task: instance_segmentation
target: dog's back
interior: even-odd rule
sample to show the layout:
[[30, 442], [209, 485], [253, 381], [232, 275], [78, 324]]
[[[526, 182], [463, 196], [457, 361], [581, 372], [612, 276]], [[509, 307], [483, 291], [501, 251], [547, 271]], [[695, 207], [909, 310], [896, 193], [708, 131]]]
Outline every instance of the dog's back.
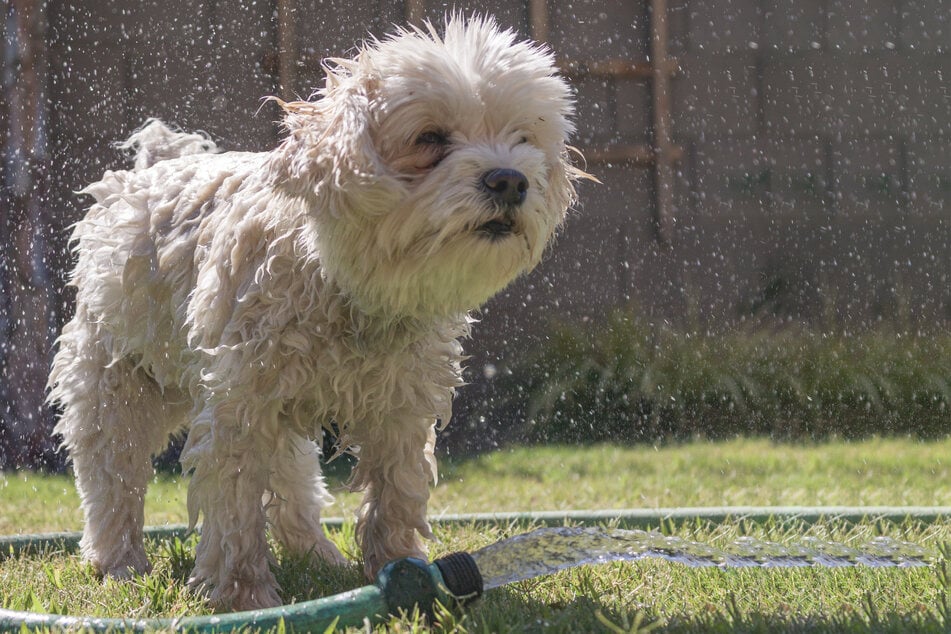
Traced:
[[161, 161], [177, 158], [188, 155], [219, 152], [215, 143], [201, 133], [188, 133], [174, 130], [158, 119], [149, 119], [124, 142], [119, 147], [124, 150], [134, 152], [134, 170], [140, 170], [150, 167]]

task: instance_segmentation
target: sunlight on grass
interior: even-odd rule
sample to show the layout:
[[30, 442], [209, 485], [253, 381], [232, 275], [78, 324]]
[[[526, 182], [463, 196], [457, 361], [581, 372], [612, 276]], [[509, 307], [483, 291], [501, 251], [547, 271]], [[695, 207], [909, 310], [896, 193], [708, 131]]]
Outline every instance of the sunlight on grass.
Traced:
[[[468, 610], [445, 615], [441, 632], [508, 632], [747, 631], [943, 631], [951, 622], [951, 580], [946, 543], [951, 543], [951, 520], [927, 524], [916, 522], [769, 522], [762, 524], [736, 520], [717, 524], [699, 521], [663, 522], [662, 532], [722, 547], [744, 535], [785, 544], [809, 536], [848, 543], [863, 543], [879, 535], [921, 544], [938, 555], [934, 566], [910, 569], [843, 568], [765, 569], [697, 569], [657, 560], [582, 567], [494, 589]], [[951, 440], [928, 442], [898, 439], [877, 439], [862, 442], [795, 445], [752, 440], [661, 446], [618, 446], [512, 448], [462, 461], [443, 460], [440, 483], [433, 491], [431, 514], [480, 512], [739, 505], [951, 505]], [[207, 604], [185, 584], [194, 558], [195, 537], [184, 540], [162, 540], [149, 544], [154, 573], [128, 582], [101, 582], [76, 556], [55, 553], [8, 559], [0, 563], [0, 595], [6, 608], [74, 614], [151, 617], [209, 613]], [[75, 489], [69, 477], [8, 472], [0, 480], [0, 533], [9, 534], [79, 529], [82, 523]], [[295, 602], [339, 593], [364, 584], [352, 522], [329, 533], [354, 564], [340, 569], [278, 553], [278, 574], [285, 600]], [[531, 525], [436, 525], [432, 557], [456, 550], [473, 550], [530, 529]], [[185, 523], [186, 478], [165, 474], [156, 476], [147, 497], [146, 522], [152, 524]], [[358, 497], [345, 491], [346, 470], [335, 464], [328, 482], [339, 499], [327, 515], [350, 517]], [[427, 631], [420, 617], [409, 616], [379, 627], [376, 631]]]
[[[0, 535], [9, 535], [41, 532], [81, 530], [82, 525], [82, 513], [79, 506], [79, 500], [72, 477], [67, 475], [53, 475], [19, 472], [0, 475]], [[187, 513], [185, 507], [187, 480], [180, 477], [157, 475], [150, 486], [146, 497], [146, 522], [155, 525], [183, 523], [187, 521]]]
[[[756, 505], [951, 506], [951, 440], [924, 442], [908, 439], [876, 439], [859, 442], [807, 445], [776, 443], [763, 439], [740, 439], [726, 442], [709, 443], [699, 442], [659, 447], [598, 445], [584, 448], [559, 446], [509, 448], [463, 461], [441, 460], [440, 483], [431, 491], [430, 514], [485, 512]], [[0, 534], [81, 529], [82, 517], [71, 477], [23, 473], [0, 475]], [[157, 474], [146, 496], [146, 523], [153, 525], [184, 523], [187, 477]], [[346, 489], [346, 471], [335, 467], [327, 481], [337, 500], [325, 515], [350, 518], [360, 498]]]
[[[765, 440], [739, 440], [717, 443], [694, 443], [656, 448], [603, 445], [587, 448], [565, 447], [512, 448], [456, 464], [444, 465], [440, 486], [435, 491], [431, 509], [448, 512], [679, 507], [686, 506], [767, 505], [951, 505], [951, 441], [924, 443], [912, 440], [877, 440], [852, 443], [826, 443], [813, 446], [778, 444]], [[505, 478], [505, 486], [495, 485], [498, 478]]]

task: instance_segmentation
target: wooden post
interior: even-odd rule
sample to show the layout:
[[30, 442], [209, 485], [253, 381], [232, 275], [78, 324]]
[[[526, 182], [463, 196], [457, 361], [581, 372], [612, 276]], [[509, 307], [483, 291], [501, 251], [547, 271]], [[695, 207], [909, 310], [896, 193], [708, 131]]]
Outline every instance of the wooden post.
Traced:
[[4, 53], [3, 66], [13, 74], [12, 87], [5, 92], [7, 129], [0, 137], [5, 142], [4, 153], [7, 161], [0, 186], [0, 252], [0, 305], [4, 317], [0, 334], [0, 468], [53, 466], [49, 461], [57, 446], [51, 436], [52, 416], [44, 401], [52, 338], [50, 317], [54, 313], [52, 280], [47, 263], [52, 256], [47, 250], [46, 234], [49, 224], [44, 207], [43, 187], [47, 162], [45, 142], [47, 72], [45, 3], [41, 0], [13, 0], [13, 41], [9, 42]]
[[531, 33], [531, 37], [534, 41], [541, 42], [547, 42], [549, 35], [549, 16], [547, 0], [529, 0], [529, 16]]
[[407, 23], [418, 26], [421, 26], [425, 15], [425, 0], [406, 0], [404, 10], [404, 15]]
[[651, 0], [651, 60], [653, 68], [652, 104], [653, 114], [653, 140], [655, 156], [655, 187], [656, 193], [655, 226], [658, 242], [669, 245], [673, 237], [673, 192], [674, 176], [672, 143], [670, 137], [670, 111], [671, 107], [670, 86], [670, 65], [667, 48], [668, 43], [667, 0]]
[[299, 54], [296, 34], [295, 17], [296, 5], [295, 0], [277, 0], [278, 26], [278, 77], [279, 83], [278, 92], [281, 98], [288, 102], [297, 98], [297, 66]]

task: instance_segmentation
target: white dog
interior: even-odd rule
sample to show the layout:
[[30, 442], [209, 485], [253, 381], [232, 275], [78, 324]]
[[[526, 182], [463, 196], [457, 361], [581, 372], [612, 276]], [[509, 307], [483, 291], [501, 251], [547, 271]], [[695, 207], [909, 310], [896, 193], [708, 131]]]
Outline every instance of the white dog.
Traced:
[[435, 480], [435, 425], [448, 422], [454, 389], [460, 386], [461, 339], [469, 332], [468, 312], [538, 263], [574, 199], [573, 181], [584, 174], [566, 161], [566, 139], [572, 129], [573, 99], [547, 51], [496, 27], [490, 19], [452, 17], [441, 37], [433, 31], [407, 31], [365, 45], [352, 60], [331, 60], [324, 87], [314, 101], [283, 103], [287, 136], [274, 151], [262, 153], [220, 152], [201, 135], [178, 133], [153, 120], [125, 143], [136, 152], [135, 169], [108, 173], [84, 190], [96, 201], [75, 230], [77, 303], [75, 316], [64, 328], [51, 372], [51, 399], [64, 408], [57, 430], [70, 452], [85, 515], [82, 554], [103, 573], [120, 577], [150, 569], [143, 547], [143, 497], [152, 472], [150, 457], [165, 447], [172, 432], [189, 429], [181, 463], [191, 474], [187, 503], [191, 524], [204, 515], [192, 583], [204, 589], [219, 608], [247, 609], [280, 604], [265, 527], [288, 549], [344, 562], [318, 523], [321, 510], [332, 501], [323, 483], [315, 439], [330, 425], [339, 432], [339, 447], [359, 456], [350, 486], [365, 493], [356, 523], [368, 576], [394, 557], [426, 557], [420, 537], [432, 537], [426, 516], [429, 482]]

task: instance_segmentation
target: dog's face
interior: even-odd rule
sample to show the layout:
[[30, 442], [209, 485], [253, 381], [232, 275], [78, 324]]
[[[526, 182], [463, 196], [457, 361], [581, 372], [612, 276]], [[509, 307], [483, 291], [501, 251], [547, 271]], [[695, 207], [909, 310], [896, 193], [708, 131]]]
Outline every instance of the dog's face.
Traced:
[[572, 180], [579, 173], [565, 161], [573, 105], [569, 88], [555, 73], [551, 56], [530, 43], [518, 42], [512, 33], [499, 31], [490, 21], [452, 19], [441, 38], [432, 33], [406, 32], [363, 48], [354, 60], [334, 60], [321, 100], [285, 105], [290, 136], [284, 146], [286, 176], [303, 196], [312, 196], [323, 267], [362, 308], [395, 316], [437, 316], [457, 314], [475, 307], [538, 263], [574, 198]]

